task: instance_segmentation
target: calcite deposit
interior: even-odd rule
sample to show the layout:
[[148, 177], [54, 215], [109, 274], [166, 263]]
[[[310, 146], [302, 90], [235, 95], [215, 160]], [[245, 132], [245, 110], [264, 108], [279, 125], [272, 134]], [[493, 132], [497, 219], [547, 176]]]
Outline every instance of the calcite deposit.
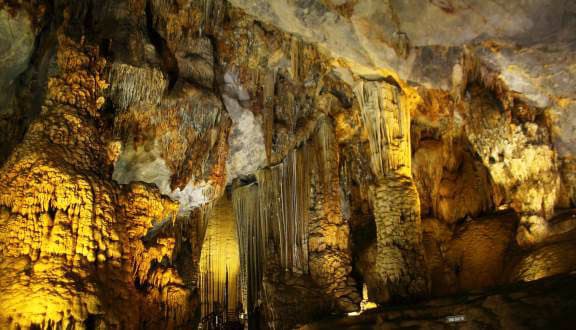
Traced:
[[0, 0], [0, 329], [218, 329], [431, 328], [572, 328], [576, 262], [576, 100], [574, 85], [576, 71], [576, 7], [571, 1], [355, 0], [82, 0]]

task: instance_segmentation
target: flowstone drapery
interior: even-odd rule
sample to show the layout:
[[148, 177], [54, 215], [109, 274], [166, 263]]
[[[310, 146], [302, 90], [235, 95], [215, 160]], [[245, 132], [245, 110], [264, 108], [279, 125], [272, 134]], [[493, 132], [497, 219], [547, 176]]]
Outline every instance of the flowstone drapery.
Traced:
[[236, 221], [241, 266], [240, 271], [241, 292], [244, 311], [251, 315], [253, 311], [257, 306], [258, 300], [261, 296], [262, 278], [265, 265], [266, 245], [267, 234], [266, 223], [259, 215], [258, 194], [258, 187], [254, 184], [234, 188], [232, 197], [234, 210]]
[[[266, 304], [266, 298], [272, 298], [271, 305], [278, 299], [264, 296], [262, 281], [274, 281], [275, 276], [265, 279], [265, 274], [272, 270], [283, 272], [286, 283], [297, 283], [309, 275], [314, 282], [311, 287], [322, 292], [335, 305], [337, 310], [350, 312], [358, 309], [360, 298], [356, 290], [354, 280], [350, 277], [351, 267], [351, 254], [349, 248], [349, 230], [347, 222], [342, 213], [339, 171], [338, 151], [331, 120], [325, 117], [319, 121], [315, 137], [297, 149], [290, 151], [285, 159], [279, 164], [259, 170], [256, 174], [257, 181], [248, 185], [234, 188], [233, 196], [238, 228], [241, 257], [243, 285], [247, 290], [245, 299], [249, 311], [255, 309], [257, 299]], [[282, 320], [274, 306], [267, 306], [268, 313], [275, 319], [269, 321], [273, 324]], [[276, 295], [284, 291], [277, 290]]]
[[309, 187], [308, 172], [305, 157], [306, 153], [302, 150], [293, 150], [288, 156], [285, 161], [273, 167], [257, 171], [258, 182], [234, 188], [233, 193], [234, 210], [236, 217], [240, 251], [241, 266], [241, 279], [243, 290], [243, 300], [248, 312], [252, 313], [264, 299], [262, 289], [262, 282], [267, 263], [273, 259], [277, 261], [283, 271], [304, 274], [308, 274], [308, 217]]

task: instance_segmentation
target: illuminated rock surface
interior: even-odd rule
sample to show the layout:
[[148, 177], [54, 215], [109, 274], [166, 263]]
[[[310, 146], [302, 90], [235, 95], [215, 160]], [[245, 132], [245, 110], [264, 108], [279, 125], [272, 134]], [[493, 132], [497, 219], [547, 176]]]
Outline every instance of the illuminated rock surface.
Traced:
[[[0, 329], [172, 329], [209, 328], [292, 329], [324, 319], [363, 311], [359, 316], [326, 323], [325, 327], [447, 327], [446, 318], [470, 327], [516, 328], [535, 327], [574, 328], [572, 295], [576, 260], [576, 102], [574, 83], [576, 70], [576, 7], [571, 1], [351, 0], [204, 0], [0, 1], [0, 301]], [[376, 311], [363, 310], [380, 303]]]

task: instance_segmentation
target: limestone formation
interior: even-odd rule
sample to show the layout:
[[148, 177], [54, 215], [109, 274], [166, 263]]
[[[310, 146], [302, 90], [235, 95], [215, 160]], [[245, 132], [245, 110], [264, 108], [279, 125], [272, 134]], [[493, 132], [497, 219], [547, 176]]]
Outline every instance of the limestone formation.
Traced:
[[328, 118], [323, 118], [319, 122], [315, 140], [316, 164], [312, 179], [313, 185], [312, 216], [309, 227], [310, 235], [308, 244], [310, 272], [312, 277], [323, 290], [327, 293], [329, 297], [333, 298], [341, 309], [350, 312], [357, 311], [360, 297], [356, 288], [356, 283], [350, 275], [352, 268], [350, 248], [348, 219], [345, 218], [342, 202], [339, 174], [339, 151], [336, 143], [333, 126]]
[[[1, 320], [3, 327], [26, 328], [33, 326], [86, 328], [89, 322], [106, 327], [135, 327], [139, 324], [163, 324], [169, 327], [182, 325], [189, 321], [190, 293], [183, 285], [177, 271], [168, 265], [157, 267], [156, 262], [172, 257], [173, 239], [159, 240], [146, 247], [140, 239], [154, 223], [175, 215], [177, 204], [161, 196], [155, 188], [139, 183], [121, 187], [112, 182], [102, 131], [101, 107], [104, 101], [102, 93], [108, 85], [102, 75], [105, 62], [96, 48], [71, 39], [63, 32], [59, 32], [56, 59], [58, 73], [49, 78], [47, 97], [39, 117], [31, 126], [23, 140], [2, 168], [1, 204], [2, 224], [2, 286], [5, 296]], [[166, 319], [154, 317], [150, 312], [167, 315]], [[146, 290], [138, 289], [136, 283], [149, 286]], [[126, 309], [117, 307], [126, 304], [130, 306]]]
[[294, 0], [278, 1], [246, 0], [0, 0], [0, 311], [0, 329], [213, 329], [420, 328], [573, 328], [573, 273], [576, 269], [576, 98], [574, 94], [576, 5], [565, 0], [501, 1]]
[[405, 296], [416, 297], [427, 293], [427, 278], [423, 272], [424, 262], [422, 247], [422, 235], [419, 199], [417, 191], [411, 176], [410, 127], [409, 109], [402, 102], [399, 88], [387, 82], [360, 82], [355, 91], [360, 104], [363, 122], [367, 129], [369, 137], [371, 168], [377, 180], [370, 192], [370, 199], [372, 203], [377, 230], [377, 252], [376, 265], [379, 278], [378, 301]]
[[[549, 146], [550, 139], [548, 130], [544, 129], [532, 120], [523, 120], [517, 117], [525, 104], [513, 105], [502, 104], [498, 101], [489, 102], [490, 95], [487, 91], [476, 94], [473, 89], [469, 123], [467, 130], [468, 138], [490, 173], [492, 179], [495, 184], [502, 188], [505, 197], [510, 201], [512, 208], [520, 214], [520, 225], [518, 229], [517, 238], [519, 244], [526, 245], [540, 241], [546, 237], [548, 230], [546, 220], [552, 216], [558, 190], [559, 180], [554, 150]], [[520, 124], [513, 122], [513, 118], [519, 120]], [[515, 107], [516, 113], [509, 107]], [[525, 109], [529, 112], [535, 110]]]

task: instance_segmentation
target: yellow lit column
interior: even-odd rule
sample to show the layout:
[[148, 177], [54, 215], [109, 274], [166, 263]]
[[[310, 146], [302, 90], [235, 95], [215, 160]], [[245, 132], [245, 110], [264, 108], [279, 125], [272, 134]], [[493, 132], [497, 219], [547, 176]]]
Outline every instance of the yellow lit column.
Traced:
[[410, 116], [409, 109], [403, 106], [400, 87], [384, 81], [361, 81], [354, 90], [360, 105], [363, 123], [368, 133], [371, 158], [371, 167], [375, 181], [370, 190], [370, 199], [373, 207], [377, 231], [377, 249], [376, 268], [380, 278], [380, 283], [376, 289], [378, 302], [384, 302], [392, 298], [408, 298], [424, 295], [427, 291], [427, 282], [423, 255], [419, 197], [411, 175]]

